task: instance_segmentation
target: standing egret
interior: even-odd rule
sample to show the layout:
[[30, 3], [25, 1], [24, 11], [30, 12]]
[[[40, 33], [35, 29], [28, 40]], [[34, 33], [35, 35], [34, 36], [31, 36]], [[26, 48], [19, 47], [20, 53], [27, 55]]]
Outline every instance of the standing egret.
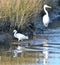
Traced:
[[46, 5], [44, 5], [44, 10], [46, 14], [43, 16], [43, 23], [45, 27], [48, 27], [49, 21], [49, 15], [47, 10], [45, 9], [48, 8], [52, 8], [50, 6]]
[[14, 34], [14, 37], [18, 39], [18, 41], [25, 39], [28, 39], [28, 36], [26, 36], [20, 33], [17, 33], [17, 30], [13, 30]]

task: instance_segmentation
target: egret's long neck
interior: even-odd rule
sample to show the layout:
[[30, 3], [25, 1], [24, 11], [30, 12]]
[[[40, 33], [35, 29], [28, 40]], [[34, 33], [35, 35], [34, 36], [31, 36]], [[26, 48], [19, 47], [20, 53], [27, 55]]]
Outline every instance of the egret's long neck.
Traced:
[[17, 32], [14, 32], [14, 34], [17, 34]]
[[46, 9], [46, 7], [44, 7], [44, 10], [47, 15], [48, 15], [48, 13]]

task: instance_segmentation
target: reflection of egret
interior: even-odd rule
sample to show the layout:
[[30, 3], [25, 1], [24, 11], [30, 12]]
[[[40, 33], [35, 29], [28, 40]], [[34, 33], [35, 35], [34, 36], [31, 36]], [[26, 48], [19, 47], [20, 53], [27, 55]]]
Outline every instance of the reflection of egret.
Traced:
[[[44, 47], [43, 53], [44, 55], [44, 60], [43, 61], [44, 65], [46, 65], [48, 58], [48, 47]], [[44, 44], [44, 46], [48, 46], [48, 44]]]
[[22, 53], [24, 48], [20, 46], [18, 46], [16, 50], [13, 51], [14, 55], [13, 57], [17, 57], [18, 53]]
[[14, 37], [18, 39], [18, 41], [25, 39], [28, 39], [28, 36], [26, 36], [20, 33], [17, 33], [17, 30], [13, 30], [14, 34]]
[[46, 8], [52, 8], [50, 6], [46, 5], [44, 5], [44, 10], [46, 14], [43, 16], [43, 23], [45, 27], [48, 27], [49, 21], [49, 16], [47, 11]]
[[21, 53], [25, 51], [37, 52], [42, 50], [40, 50], [34, 49], [22, 47], [20, 46], [18, 46], [17, 49], [16, 49], [12, 51], [14, 54], [13, 58], [14, 57], [17, 57], [18, 55], [18, 53]]

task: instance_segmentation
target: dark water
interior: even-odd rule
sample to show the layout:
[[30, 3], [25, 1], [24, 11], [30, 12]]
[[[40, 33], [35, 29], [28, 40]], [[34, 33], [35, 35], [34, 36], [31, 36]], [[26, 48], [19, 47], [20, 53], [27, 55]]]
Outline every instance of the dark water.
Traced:
[[54, 43], [56, 44], [52, 43], [44, 43], [43, 45], [33, 46], [25, 48], [30, 50], [28, 51], [24, 51], [21, 53], [19, 53], [17, 57], [13, 57], [14, 54], [12, 52], [8, 52], [7, 53], [8, 49], [6, 50], [4, 49], [0, 50], [0, 65], [60, 65], [60, 44]]

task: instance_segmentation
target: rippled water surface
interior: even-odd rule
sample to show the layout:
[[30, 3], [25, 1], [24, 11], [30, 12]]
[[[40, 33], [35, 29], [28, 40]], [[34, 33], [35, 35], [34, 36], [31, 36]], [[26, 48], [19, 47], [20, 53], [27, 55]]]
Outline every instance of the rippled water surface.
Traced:
[[19, 53], [17, 57], [13, 57], [14, 54], [11, 52], [7, 52], [7, 50], [3, 49], [4, 50], [0, 50], [0, 65], [60, 65], [60, 44], [54, 43], [56, 44], [52, 43], [46, 43], [43, 45], [41, 45], [28, 47], [25, 49], [29, 49], [29, 51], [24, 51], [21, 53]]

